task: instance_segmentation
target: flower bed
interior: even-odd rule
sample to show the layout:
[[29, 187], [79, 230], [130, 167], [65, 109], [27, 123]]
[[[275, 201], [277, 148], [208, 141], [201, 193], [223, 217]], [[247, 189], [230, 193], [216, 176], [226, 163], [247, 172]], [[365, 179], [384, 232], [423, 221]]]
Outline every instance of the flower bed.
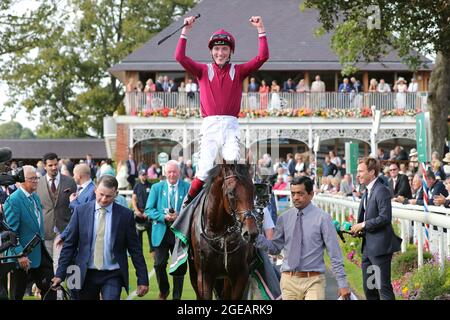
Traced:
[[[306, 117], [316, 117], [328, 119], [339, 118], [367, 118], [372, 117], [372, 110], [368, 107], [361, 108], [343, 109], [329, 109], [313, 110], [309, 108], [286, 108], [275, 110], [262, 109], [260, 110], [244, 109], [239, 112], [239, 118], [255, 118], [278, 117], [295, 117], [299, 118]], [[201, 117], [199, 108], [174, 108], [162, 107], [164, 108], [152, 109], [145, 109], [141, 111], [133, 111], [129, 114], [133, 116], [150, 117], [175, 117], [185, 119], [193, 117], [197, 118]], [[382, 112], [382, 115], [387, 117], [392, 116], [414, 116], [421, 111], [419, 110], [414, 110], [395, 109], [391, 110], [386, 110]]]

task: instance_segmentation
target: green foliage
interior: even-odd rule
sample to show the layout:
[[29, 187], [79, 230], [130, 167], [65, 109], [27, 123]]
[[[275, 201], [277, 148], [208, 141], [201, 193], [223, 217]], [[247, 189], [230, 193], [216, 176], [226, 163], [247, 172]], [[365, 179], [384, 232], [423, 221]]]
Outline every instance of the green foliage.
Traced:
[[13, 121], [9, 121], [0, 125], [0, 139], [30, 139], [35, 138], [35, 136], [32, 131], [28, 128], [23, 128], [21, 124], [17, 122]]
[[[309, 8], [315, 8], [319, 10], [319, 19], [324, 29], [328, 31], [335, 30], [332, 40], [333, 50], [337, 53], [344, 67], [350, 64], [354, 65], [361, 60], [368, 61], [376, 61], [393, 48], [398, 50], [401, 58], [414, 69], [418, 68], [420, 61], [416, 53], [412, 49], [418, 50], [425, 54], [433, 54], [439, 51], [448, 53], [450, 49], [450, 30], [447, 25], [450, 18], [450, 7], [447, 0], [414, 0], [376, 1], [356, 0], [352, 1], [344, 0], [305, 0], [304, 7]], [[378, 7], [380, 15], [375, 11]], [[379, 26], [375, 23], [379, 21]]]
[[[409, 245], [406, 252], [402, 253], [396, 253], [392, 260], [392, 279], [398, 279], [407, 273], [412, 271], [418, 267], [417, 247], [413, 245]], [[430, 261], [432, 259], [432, 255], [428, 252], [423, 253], [424, 262]]]
[[21, 133], [19, 139], [32, 139], [36, 138], [36, 137], [32, 131], [28, 128], [24, 128]]
[[42, 120], [45, 124], [41, 130], [46, 136], [53, 135], [47, 128], [62, 129], [68, 137], [98, 136], [102, 134], [103, 116], [112, 115], [123, 99], [123, 90], [117, 81], [107, 70], [141, 45], [194, 5], [195, 0], [157, 0], [150, 3], [134, 0], [125, 1], [119, 0], [57, 0], [43, 1], [19, 15], [13, 15], [10, 10], [13, 5], [20, 5], [24, 0], [17, 1], [2, 1], [0, 7], [0, 57], [0, 79], [6, 82], [9, 86], [7, 107], [17, 108], [21, 106], [30, 111], [38, 109]]
[[413, 288], [417, 290], [418, 294], [417, 298], [421, 300], [434, 300], [435, 297], [445, 294], [450, 294], [450, 265], [447, 261], [443, 270], [440, 269], [438, 264], [434, 263], [430, 264], [426, 264], [420, 269], [410, 278], [409, 285], [409, 292]]
[[46, 123], [39, 125], [37, 128], [37, 138], [44, 139], [49, 139], [66, 138], [71, 136], [73, 132], [68, 128], [61, 128], [55, 125], [54, 125]]

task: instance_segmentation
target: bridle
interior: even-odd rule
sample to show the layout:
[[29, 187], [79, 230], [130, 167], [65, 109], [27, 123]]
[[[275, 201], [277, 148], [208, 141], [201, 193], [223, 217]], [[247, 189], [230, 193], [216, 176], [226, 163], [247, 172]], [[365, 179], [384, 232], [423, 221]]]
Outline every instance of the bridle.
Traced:
[[[249, 242], [242, 234], [242, 230], [246, 219], [254, 219], [255, 223], [257, 222], [257, 218], [253, 210], [237, 210], [236, 203], [236, 198], [233, 192], [229, 192], [225, 195], [227, 199], [229, 204], [229, 211], [225, 209], [225, 212], [232, 217], [233, 221], [232, 225], [228, 226], [223, 233], [212, 237], [208, 236], [205, 229], [204, 214], [201, 215], [201, 227], [202, 231], [201, 234], [213, 250], [221, 254], [212, 244], [218, 242], [221, 250], [226, 244], [226, 237], [232, 235], [239, 235], [239, 242], [235, 249], [228, 253], [232, 253], [237, 250], [240, 246], [241, 240], [247, 243]], [[234, 174], [230, 175], [223, 177], [222, 190], [226, 190], [226, 181], [232, 178], [238, 179], [238, 176]], [[242, 215], [242, 219], [238, 218]]]
[[[233, 220], [233, 224], [232, 228], [237, 228], [236, 232], [237, 231], [241, 232], [246, 219], [254, 219], [256, 224], [257, 219], [253, 211], [254, 210], [237, 210], [235, 193], [229, 191], [226, 195], [229, 205], [229, 211], [225, 211], [232, 216]], [[238, 179], [237, 175], [231, 175], [225, 176], [224, 181], [222, 185], [222, 189], [225, 190], [226, 185], [225, 184], [227, 180], [233, 178]], [[242, 220], [239, 219], [240, 216], [242, 216]]]

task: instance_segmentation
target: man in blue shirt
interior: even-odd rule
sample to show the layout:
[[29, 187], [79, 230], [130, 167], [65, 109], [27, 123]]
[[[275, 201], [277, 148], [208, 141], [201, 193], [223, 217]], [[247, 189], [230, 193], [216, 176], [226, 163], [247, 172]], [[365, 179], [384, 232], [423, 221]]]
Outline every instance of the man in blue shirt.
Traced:
[[295, 207], [290, 209], [280, 216], [277, 221], [274, 235], [272, 240], [268, 240], [260, 234], [256, 240], [256, 247], [269, 251], [269, 254], [276, 255], [284, 249], [284, 258], [281, 268], [282, 274], [280, 284], [283, 300], [324, 300], [326, 283], [325, 274], [326, 269], [323, 257], [325, 247], [330, 257], [332, 270], [337, 279], [340, 294], [344, 299], [348, 299], [350, 295], [345, 273], [343, 260], [337, 238], [337, 234], [330, 215], [311, 203], [314, 194], [312, 179], [303, 176], [294, 178], [291, 184], [291, 193], [293, 201]]

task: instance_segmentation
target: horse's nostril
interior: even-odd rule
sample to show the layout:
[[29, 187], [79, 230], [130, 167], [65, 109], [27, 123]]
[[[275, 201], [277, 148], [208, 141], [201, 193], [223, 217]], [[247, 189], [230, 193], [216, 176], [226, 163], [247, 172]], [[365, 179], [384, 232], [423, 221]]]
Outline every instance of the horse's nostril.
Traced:
[[245, 240], [248, 241], [250, 237], [250, 235], [248, 231], [245, 231], [242, 235]]

